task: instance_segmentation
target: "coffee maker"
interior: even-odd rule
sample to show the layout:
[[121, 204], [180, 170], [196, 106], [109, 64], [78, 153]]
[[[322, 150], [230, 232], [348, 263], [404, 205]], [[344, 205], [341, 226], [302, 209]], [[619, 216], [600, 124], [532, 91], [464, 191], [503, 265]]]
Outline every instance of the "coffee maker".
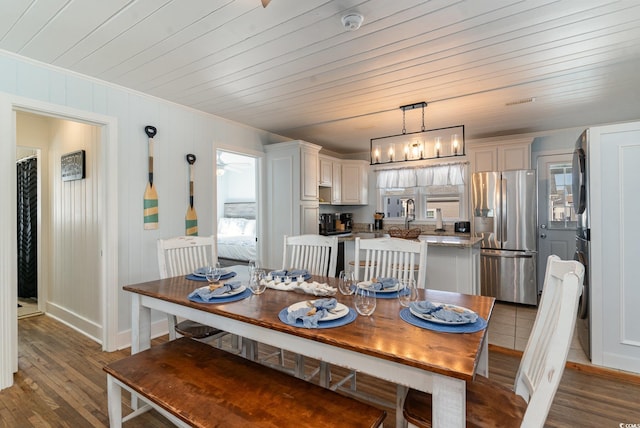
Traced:
[[329, 235], [335, 233], [335, 218], [334, 214], [320, 214], [319, 219], [319, 234], [324, 235]]
[[344, 226], [344, 232], [351, 232], [352, 230], [352, 213], [341, 213], [340, 216], [340, 220], [341, 222]]
[[380, 212], [376, 212], [374, 215], [374, 229], [377, 230], [383, 230], [383, 219], [385, 215], [384, 213]]

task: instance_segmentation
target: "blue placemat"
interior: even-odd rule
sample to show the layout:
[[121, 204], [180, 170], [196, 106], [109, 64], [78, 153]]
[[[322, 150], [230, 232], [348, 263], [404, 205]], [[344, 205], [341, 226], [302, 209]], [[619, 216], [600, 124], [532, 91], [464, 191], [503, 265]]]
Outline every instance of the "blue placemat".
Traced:
[[[350, 308], [348, 314], [340, 318], [328, 321], [324, 321], [320, 320], [317, 328], [330, 328], [339, 327], [348, 324], [352, 322], [356, 319], [357, 315], [354, 309]], [[294, 326], [304, 328], [303, 321], [299, 319], [294, 323], [287, 322], [288, 308], [284, 308], [278, 315], [279, 319], [285, 324]]]
[[[205, 277], [203, 276], [192, 274], [186, 275], [186, 279], [197, 281], [207, 281]], [[230, 279], [236, 276], [236, 272], [230, 272], [223, 274], [220, 278], [220, 280], [225, 280]]]
[[188, 297], [190, 301], [198, 303], [212, 304], [227, 303], [242, 300], [252, 295], [251, 290], [247, 288], [242, 292], [238, 294], [231, 296], [227, 297], [215, 298], [210, 301], [206, 301], [198, 296]]
[[480, 331], [486, 328], [488, 322], [478, 315], [477, 321], [473, 323], [454, 325], [441, 324], [428, 321], [416, 316], [411, 313], [409, 308], [403, 308], [400, 312], [400, 317], [406, 322], [415, 326], [439, 332], [456, 333], [472, 333]]

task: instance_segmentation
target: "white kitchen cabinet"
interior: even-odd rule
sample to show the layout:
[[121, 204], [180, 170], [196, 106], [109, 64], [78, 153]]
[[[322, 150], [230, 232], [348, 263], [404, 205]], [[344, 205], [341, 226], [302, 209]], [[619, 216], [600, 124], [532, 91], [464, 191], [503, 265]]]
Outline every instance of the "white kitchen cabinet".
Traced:
[[468, 149], [468, 155], [470, 160], [472, 172], [487, 171], [501, 171], [523, 169], [531, 169], [531, 139], [518, 139], [520, 140], [505, 141], [498, 144], [487, 144], [483, 143], [471, 144]]
[[318, 185], [324, 187], [332, 187], [334, 170], [334, 162], [332, 158], [326, 156], [320, 155], [318, 159], [319, 159], [319, 181]]
[[368, 205], [368, 162], [355, 160], [343, 160], [341, 163], [341, 200], [340, 204], [345, 205]]
[[479, 245], [464, 247], [428, 245], [426, 287], [431, 289], [478, 295], [480, 294], [480, 249]]
[[265, 252], [262, 262], [264, 266], [277, 267], [282, 266], [283, 240], [284, 235], [297, 235], [309, 233], [318, 233], [318, 215], [319, 211], [318, 196], [318, 154], [320, 146], [302, 141], [293, 141], [265, 146], [266, 156], [266, 224], [263, 235]]
[[[448, 237], [421, 235], [420, 240], [426, 240], [428, 244], [427, 257], [426, 287], [431, 289], [478, 295], [480, 294], [480, 246], [478, 242], [473, 243], [466, 241], [456, 245], [443, 243]], [[353, 262], [355, 258], [355, 240], [346, 238], [344, 249], [344, 266], [353, 268]], [[361, 239], [375, 236], [372, 234], [360, 233]], [[364, 274], [361, 269], [360, 277]]]
[[587, 168], [590, 191], [588, 203], [591, 217], [590, 227], [591, 249], [588, 296], [590, 301], [591, 319], [592, 363], [631, 372], [640, 373], [640, 324], [637, 316], [640, 305], [640, 291], [637, 266], [640, 253], [640, 223], [638, 219], [640, 204], [638, 185], [640, 178], [640, 122], [590, 128], [590, 142], [587, 154], [588, 164]]
[[319, 155], [319, 174], [320, 180], [318, 186], [318, 191], [320, 196], [324, 202], [329, 202], [333, 205], [368, 205], [368, 162], [357, 160], [343, 160], [323, 155]]
[[332, 163], [332, 176], [334, 185], [331, 190], [331, 204], [337, 205], [341, 204], [342, 200], [342, 182], [342, 167], [340, 161], [336, 161]]

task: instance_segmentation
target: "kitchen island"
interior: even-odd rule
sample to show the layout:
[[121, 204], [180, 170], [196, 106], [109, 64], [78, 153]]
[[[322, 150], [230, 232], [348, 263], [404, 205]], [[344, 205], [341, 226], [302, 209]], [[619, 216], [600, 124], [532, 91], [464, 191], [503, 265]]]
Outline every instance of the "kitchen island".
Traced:
[[[430, 289], [480, 295], [480, 238], [472, 237], [467, 234], [457, 235], [420, 235], [418, 239], [428, 242], [427, 259], [426, 287]], [[349, 236], [342, 237], [338, 240], [344, 242], [344, 266], [352, 265], [355, 257], [355, 238], [369, 239], [389, 236], [382, 233], [355, 233]]]

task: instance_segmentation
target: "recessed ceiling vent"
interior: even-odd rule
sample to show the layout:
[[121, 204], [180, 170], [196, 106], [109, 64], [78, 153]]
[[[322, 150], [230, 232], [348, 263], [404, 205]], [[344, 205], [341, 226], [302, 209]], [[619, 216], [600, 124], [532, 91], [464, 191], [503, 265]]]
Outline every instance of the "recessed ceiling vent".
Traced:
[[516, 100], [509, 102], [506, 103], [505, 106], [510, 106], [522, 104], [531, 103], [536, 101], [536, 98], [534, 97], [531, 97], [527, 98]]

